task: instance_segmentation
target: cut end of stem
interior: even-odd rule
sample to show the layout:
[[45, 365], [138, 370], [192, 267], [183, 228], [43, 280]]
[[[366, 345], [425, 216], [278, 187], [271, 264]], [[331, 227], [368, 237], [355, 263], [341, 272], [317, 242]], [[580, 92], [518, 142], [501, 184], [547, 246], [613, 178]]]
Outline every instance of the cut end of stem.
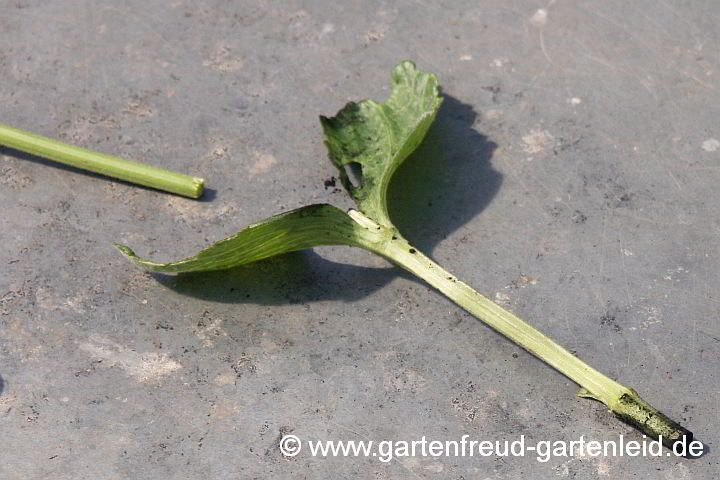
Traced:
[[194, 189], [189, 195], [192, 198], [201, 198], [204, 193], [204, 189], [205, 179], [197, 177], [193, 177], [191, 182]]
[[636, 391], [629, 388], [629, 392], [621, 396], [615, 404], [610, 406], [611, 411], [620, 419], [651, 437], [656, 438], [661, 438], [664, 445], [674, 451], [678, 443], [684, 444], [685, 450], [693, 440], [693, 433], [683, 427], [660, 412], [640, 397]]

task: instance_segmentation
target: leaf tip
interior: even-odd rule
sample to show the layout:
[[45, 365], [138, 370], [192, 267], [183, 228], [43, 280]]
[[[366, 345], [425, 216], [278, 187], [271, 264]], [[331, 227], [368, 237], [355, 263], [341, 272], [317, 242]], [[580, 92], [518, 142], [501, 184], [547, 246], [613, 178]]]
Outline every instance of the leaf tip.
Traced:
[[400, 73], [414, 73], [417, 68], [415, 62], [411, 60], [407, 59], [401, 61], [397, 63], [393, 69], [393, 74]]
[[130, 247], [117, 243], [116, 243], [111, 244], [126, 256], [126, 257], [131, 259], [136, 258], [136, 254], [135, 253]]

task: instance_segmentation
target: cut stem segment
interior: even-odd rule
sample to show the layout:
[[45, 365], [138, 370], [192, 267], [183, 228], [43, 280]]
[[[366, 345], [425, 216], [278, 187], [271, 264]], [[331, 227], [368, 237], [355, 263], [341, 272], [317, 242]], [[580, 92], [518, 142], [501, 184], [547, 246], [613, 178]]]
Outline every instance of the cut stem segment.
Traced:
[[67, 144], [32, 133], [0, 124], [0, 145], [5, 146], [51, 160], [118, 179], [188, 197], [193, 198], [198, 198], [202, 196], [204, 191], [204, 179], [186, 175], [101, 153], [96, 152], [80, 147]]
[[[380, 255], [426, 281], [460, 306], [514, 342], [568, 377], [582, 387], [578, 395], [595, 399], [605, 404], [617, 417], [654, 438], [661, 437], [665, 445], [672, 449], [678, 441], [687, 445], [692, 441], [692, 433], [664, 415], [641, 398], [634, 390], [624, 386], [596, 370], [532, 326], [479, 293], [455, 277], [411, 245], [395, 229], [379, 226], [359, 212], [351, 210], [351, 216], [361, 224], [374, 223], [367, 228], [375, 235], [367, 241], [359, 241], [360, 246]], [[383, 241], [377, 242], [377, 231], [387, 231]]]

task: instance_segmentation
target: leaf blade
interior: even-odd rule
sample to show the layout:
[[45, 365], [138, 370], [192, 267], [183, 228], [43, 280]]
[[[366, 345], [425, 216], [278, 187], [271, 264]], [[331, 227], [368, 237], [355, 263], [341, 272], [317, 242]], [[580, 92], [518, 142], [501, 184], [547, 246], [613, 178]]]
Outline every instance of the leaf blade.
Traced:
[[316, 204], [299, 208], [267, 219], [247, 227], [233, 235], [210, 246], [194, 256], [176, 261], [161, 263], [138, 257], [132, 249], [124, 245], [114, 244], [125, 256], [144, 269], [149, 271], [167, 273], [222, 270], [281, 254], [313, 247], [327, 245], [346, 245], [359, 246], [361, 237], [372, 242], [374, 232], [360, 225], [349, 215], [336, 207], [325, 204]]
[[[418, 70], [412, 62], [404, 61], [397, 65], [391, 73], [392, 92], [387, 101], [380, 103], [370, 100], [349, 103], [333, 117], [320, 117], [331, 161], [339, 168], [341, 181], [356, 202], [360, 211], [384, 226], [392, 227], [387, 210], [386, 193], [392, 176], [401, 163], [417, 148], [433, 121], [442, 102], [438, 83], [434, 74]], [[356, 186], [349, 180], [345, 167], [354, 163], [360, 164], [362, 171], [361, 185]]]

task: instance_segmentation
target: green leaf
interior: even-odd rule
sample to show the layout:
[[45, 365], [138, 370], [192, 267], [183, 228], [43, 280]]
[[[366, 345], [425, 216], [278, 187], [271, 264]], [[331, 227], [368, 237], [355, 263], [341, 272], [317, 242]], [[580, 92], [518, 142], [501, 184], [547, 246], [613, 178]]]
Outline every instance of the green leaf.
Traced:
[[[418, 70], [412, 61], [403, 61], [392, 70], [392, 92], [387, 102], [381, 103], [370, 100], [348, 103], [334, 118], [320, 117], [325, 135], [330, 158], [340, 171], [340, 177], [343, 184], [355, 200], [359, 210], [380, 224], [388, 227], [392, 226], [387, 210], [386, 193], [391, 177], [398, 167], [419, 145], [434, 119], [442, 101], [437, 80], [434, 74]], [[359, 164], [362, 172], [360, 184], [356, 186], [351, 183], [345, 168], [352, 163]]]
[[231, 236], [214, 244], [192, 257], [177, 261], [165, 263], [158, 263], [138, 257], [130, 247], [118, 244], [113, 244], [124, 254], [142, 268], [156, 272], [183, 272], [221, 270], [285, 253], [323, 245], [346, 245], [357, 246], [381, 240], [377, 230], [367, 225], [361, 225], [348, 214], [333, 206], [325, 204], [314, 204], [271, 217], [261, 222], [251, 225]]

